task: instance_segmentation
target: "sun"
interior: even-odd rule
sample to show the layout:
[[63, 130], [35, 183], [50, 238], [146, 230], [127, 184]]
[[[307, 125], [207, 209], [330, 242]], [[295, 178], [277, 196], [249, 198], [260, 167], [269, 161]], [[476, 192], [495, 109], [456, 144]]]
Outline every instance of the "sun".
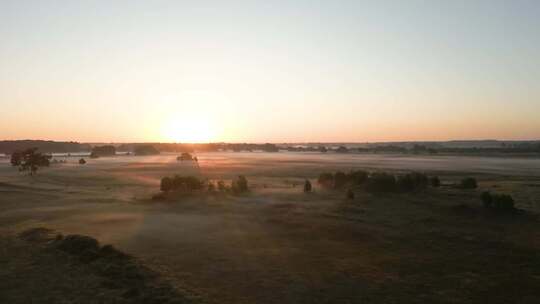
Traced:
[[216, 131], [212, 123], [206, 119], [202, 118], [170, 118], [163, 126], [162, 134], [165, 140], [174, 142], [193, 143], [197, 143], [210, 142], [215, 139]]

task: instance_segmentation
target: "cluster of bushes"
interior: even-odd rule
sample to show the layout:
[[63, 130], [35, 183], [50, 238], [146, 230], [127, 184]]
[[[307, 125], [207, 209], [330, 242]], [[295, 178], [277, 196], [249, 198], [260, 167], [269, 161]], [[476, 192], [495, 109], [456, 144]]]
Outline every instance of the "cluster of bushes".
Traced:
[[368, 178], [368, 172], [360, 170], [356, 171], [350, 171], [349, 173], [345, 173], [340, 171], [333, 173], [325, 172], [320, 174], [318, 180], [317, 180], [320, 185], [324, 187], [338, 189], [343, 187], [347, 185], [360, 185], [364, 183]]
[[206, 191], [211, 193], [216, 192], [239, 194], [249, 191], [248, 181], [245, 176], [241, 175], [232, 181], [230, 185], [226, 185], [224, 181], [220, 180], [215, 183], [210, 181], [204, 181], [194, 176], [181, 176], [177, 175], [173, 177], [162, 177], [160, 185], [160, 190], [165, 193], [172, 192], [185, 192]]
[[488, 191], [481, 193], [481, 199], [483, 203], [484, 207], [500, 211], [511, 211], [515, 210], [513, 198], [509, 195], [505, 194], [492, 194]]
[[203, 189], [204, 183], [196, 177], [192, 176], [181, 176], [177, 175], [173, 177], [164, 177], [161, 179], [160, 190], [164, 192], [177, 191], [191, 192]]
[[340, 171], [333, 173], [326, 172], [319, 174], [318, 183], [322, 186], [328, 188], [339, 189], [348, 186], [363, 186], [367, 191], [374, 192], [409, 192], [427, 188], [430, 184], [434, 187], [440, 187], [440, 181], [437, 176], [430, 178], [424, 173], [413, 172], [401, 175], [395, 175], [384, 172], [376, 172], [370, 173], [360, 170], [345, 173]]

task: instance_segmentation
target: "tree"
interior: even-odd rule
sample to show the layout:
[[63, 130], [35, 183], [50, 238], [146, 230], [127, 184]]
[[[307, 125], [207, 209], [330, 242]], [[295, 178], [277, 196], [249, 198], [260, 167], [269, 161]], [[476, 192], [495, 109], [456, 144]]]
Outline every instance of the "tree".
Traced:
[[354, 200], [355, 195], [352, 189], [349, 188], [347, 191], [347, 195], [346, 193], [347, 199], [351, 200]]
[[342, 188], [347, 182], [347, 175], [344, 173], [340, 171], [337, 171], [334, 175], [334, 182], [333, 187], [336, 189]]
[[80, 158], [82, 159], [79, 159], [79, 164], [82, 165], [86, 164], [86, 160], [84, 158]]
[[51, 155], [46, 155], [36, 152], [38, 148], [30, 148], [23, 151], [19, 151], [15, 152], [11, 155], [11, 162], [12, 166], [18, 166], [20, 171], [25, 171], [29, 170], [29, 175], [34, 175], [40, 167], [48, 167], [50, 164]]
[[161, 179], [160, 190], [164, 192], [168, 192], [172, 190], [173, 188], [173, 180], [169, 177], [164, 177]]
[[493, 198], [490, 192], [486, 191], [481, 194], [481, 199], [483, 203], [484, 207], [489, 208], [491, 208], [493, 203]]
[[304, 189], [303, 189], [305, 193], [308, 193], [312, 191], [312, 186], [310, 181], [306, 179], [304, 185]]
[[441, 183], [439, 177], [437, 176], [435, 176], [430, 179], [431, 185], [431, 186], [436, 188], [439, 187], [440, 187]]
[[238, 189], [238, 190], [240, 193], [247, 192], [248, 190], [248, 182], [245, 176], [241, 175], [239, 175], [237, 180], [236, 182]]

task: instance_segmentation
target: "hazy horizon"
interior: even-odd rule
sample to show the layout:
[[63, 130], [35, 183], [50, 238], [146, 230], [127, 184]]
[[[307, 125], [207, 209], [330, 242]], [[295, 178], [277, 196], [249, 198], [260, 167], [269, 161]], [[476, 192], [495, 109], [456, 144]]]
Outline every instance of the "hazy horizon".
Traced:
[[539, 1], [473, 1], [261, 1], [114, 1], [0, 1], [0, 107], [0, 141], [27, 138], [87, 142], [270, 142], [275, 143], [340, 142], [356, 143], [406, 141], [484, 140], [538, 140], [540, 136], [540, 11]]

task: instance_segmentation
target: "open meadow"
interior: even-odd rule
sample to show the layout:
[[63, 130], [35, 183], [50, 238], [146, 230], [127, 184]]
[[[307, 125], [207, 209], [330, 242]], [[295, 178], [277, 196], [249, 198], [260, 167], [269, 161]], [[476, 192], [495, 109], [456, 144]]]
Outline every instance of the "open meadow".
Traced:
[[[0, 303], [3, 296], [7, 303], [28, 303], [32, 296], [47, 294], [54, 304], [54, 281], [63, 279], [61, 272], [49, 271], [39, 277], [16, 278], [21, 269], [32, 272], [23, 256], [26, 246], [11, 237], [30, 228], [45, 227], [61, 233], [87, 235], [133, 256], [181, 293], [192, 295], [196, 302], [215, 303], [540, 303], [540, 159], [536, 158], [314, 153], [216, 153], [197, 153], [198, 162], [176, 160], [176, 154], [163, 154], [155, 156], [122, 156], [87, 159], [87, 164], [79, 165], [75, 157], [39, 170], [36, 176], [31, 177], [10, 166], [8, 158], [0, 160], [0, 230], [3, 244], [0, 256], [0, 275], [11, 279], [0, 282]], [[441, 187], [408, 193], [371, 193], [356, 188], [354, 199], [347, 199], [344, 191], [323, 188], [316, 183], [321, 172], [347, 171], [352, 169], [398, 173], [417, 171], [441, 178]], [[160, 178], [176, 174], [228, 182], [240, 175], [247, 176], [249, 193], [235, 195], [228, 193], [195, 193], [164, 200], [151, 200], [160, 190]], [[518, 211], [511, 214], [494, 213], [484, 209], [479, 195], [485, 190], [513, 195]], [[99, 303], [91, 295], [103, 286], [87, 282], [72, 283], [89, 286], [77, 303]], [[452, 186], [465, 177], [475, 177], [478, 182], [478, 189], [462, 189]], [[315, 191], [306, 194], [302, 190], [305, 179], [311, 180]]]

